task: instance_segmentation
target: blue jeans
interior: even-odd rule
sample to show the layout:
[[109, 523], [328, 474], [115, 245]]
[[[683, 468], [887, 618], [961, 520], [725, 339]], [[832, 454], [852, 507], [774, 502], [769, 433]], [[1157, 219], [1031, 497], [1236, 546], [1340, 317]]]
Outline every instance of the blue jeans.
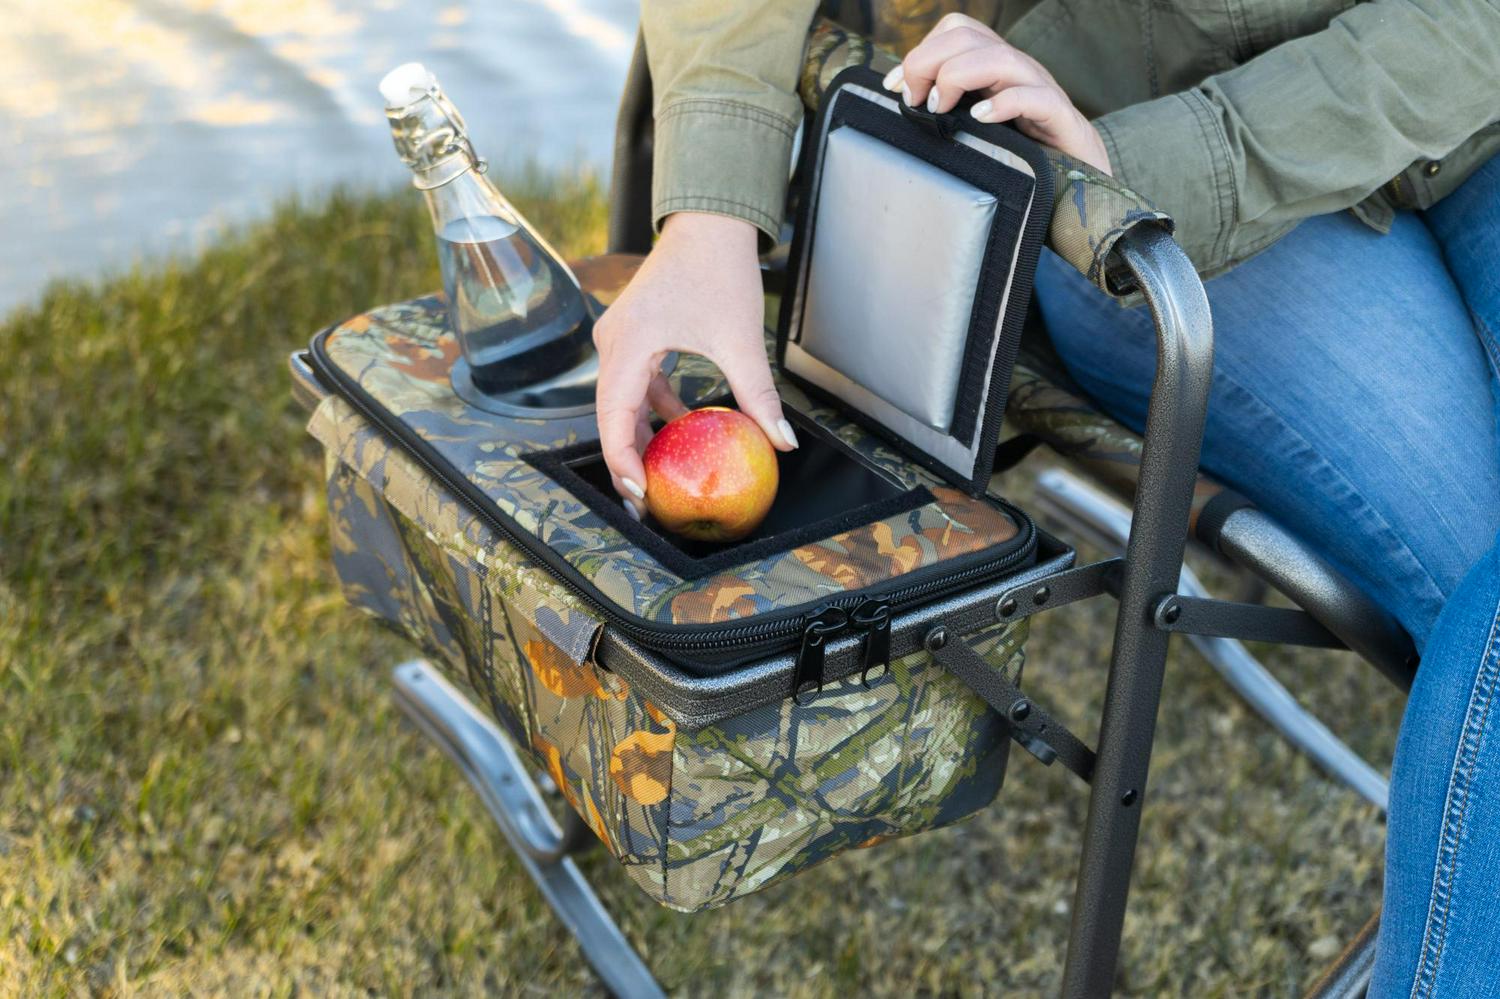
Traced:
[[[1206, 284], [1216, 329], [1215, 368], [1203, 454], [1205, 468], [1306, 539], [1404, 623], [1423, 654], [1403, 722], [1392, 770], [1384, 904], [1372, 997], [1500, 995], [1500, 529], [1500, 162], [1497, 157], [1433, 210], [1398, 215], [1391, 233], [1382, 237], [1345, 214], [1309, 219], [1264, 253]], [[1053, 341], [1075, 379], [1104, 409], [1135, 429], [1143, 428], [1155, 360], [1153, 327], [1144, 307], [1122, 309], [1049, 253], [1038, 271], [1037, 292]]]

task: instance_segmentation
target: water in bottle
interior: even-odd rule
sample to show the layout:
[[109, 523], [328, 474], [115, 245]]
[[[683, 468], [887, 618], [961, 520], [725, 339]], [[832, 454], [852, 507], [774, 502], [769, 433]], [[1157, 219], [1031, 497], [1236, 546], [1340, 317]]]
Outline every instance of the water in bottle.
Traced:
[[413, 185], [424, 193], [434, 226], [451, 324], [474, 385], [487, 394], [504, 395], [556, 378], [582, 366], [592, 356], [591, 319], [584, 295], [575, 278], [543, 239], [485, 177], [485, 163], [474, 151], [462, 119], [430, 73], [419, 64], [408, 63], [387, 74], [380, 86], [398, 153], [413, 172]]
[[524, 230], [514, 222], [492, 215], [452, 219], [437, 234], [438, 251], [451, 321], [476, 384], [487, 391], [499, 391], [534, 384], [584, 361], [592, 343], [584, 301], [559, 263], [523, 237]]

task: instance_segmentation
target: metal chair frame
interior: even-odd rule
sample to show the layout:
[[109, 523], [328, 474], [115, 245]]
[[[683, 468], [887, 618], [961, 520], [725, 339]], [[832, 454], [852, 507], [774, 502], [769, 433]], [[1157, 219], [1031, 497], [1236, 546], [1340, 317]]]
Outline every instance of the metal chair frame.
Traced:
[[[1039, 705], [1013, 688], [980, 692], [1010, 721], [1016, 741], [1046, 763], [1058, 759], [1088, 782], [1090, 794], [1061, 991], [1066, 998], [1108, 996], [1114, 980], [1170, 638], [1175, 631], [1192, 637], [1242, 694], [1288, 737], [1373, 802], [1384, 807], [1385, 780], [1310, 717], [1239, 645], [1239, 639], [1350, 648], [1405, 690], [1417, 665], [1410, 640], [1395, 622], [1314, 552], [1254, 507], [1236, 510], [1225, 519], [1214, 543], [1219, 554], [1290, 598], [1300, 610], [1212, 600], [1183, 565], [1213, 364], [1213, 325], [1203, 285], [1184, 253], [1162, 228], [1140, 226], [1122, 237], [1116, 253], [1138, 282], [1155, 323], [1158, 355], [1132, 514], [1084, 481], [1060, 471], [1044, 474], [1041, 493], [1095, 537], [1123, 545], [1123, 556], [1071, 569], [1002, 593], [994, 613], [1001, 619], [1049, 611], [1101, 594], [1113, 595], [1119, 604], [1097, 744], [1093, 750], [1049, 719]], [[469, 777], [531, 876], [610, 990], [621, 996], [658, 996], [661, 988], [606, 912], [569, 855], [590, 844], [593, 837], [570, 810], [559, 825], [547, 811], [546, 799], [504, 734], [434, 670], [418, 660], [396, 668], [397, 702]], [[638, 45], [617, 121], [608, 250], [642, 254], [650, 249], [651, 90], [643, 51]], [[1344, 999], [1364, 995], [1373, 961], [1377, 913], [1308, 995]], [[963, 676], [970, 650], [962, 641], [950, 641], [940, 606], [931, 612], [925, 644], [939, 662]]]

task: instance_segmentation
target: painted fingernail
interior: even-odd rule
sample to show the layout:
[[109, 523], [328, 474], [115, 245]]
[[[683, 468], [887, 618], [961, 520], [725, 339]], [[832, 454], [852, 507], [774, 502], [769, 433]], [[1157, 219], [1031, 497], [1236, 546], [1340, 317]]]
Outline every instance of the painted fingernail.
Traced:
[[909, 107], [916, 107], [911, 90], [909, 86], [903, 83], [901, 90], [904, 102]]
[[991, 111], [993, 105], [991, 101], [987, 100], [982, 100], [971, 107], [971, 115], [977, 119], [981, 119]]
[[930, 92], [926, 102], [926, 109], [931, 113], [936, 113], [939, 105], [940, 98], [938, 89], [935, 85]]
[[631, 518], [637, 522], [641, 522], [642, 516], [640, 512], [630, 500], [624, 499], [622, 504]]
[[631, 479], [622, 477], [621, 482], [628, 492], [629, 492], [638, 499], [645, 499], [645, 492], [643, 488]]
[[899, 65], [885, 76], [882, 82], [884, 89], [892, 91], [897, 90], [903, 79], [904, 75], [904, 67]]
[[778, 422], [778, 428], [784, 441], [794, 449], [800, 446], [796, 435], [790, 422], [783, 418]]

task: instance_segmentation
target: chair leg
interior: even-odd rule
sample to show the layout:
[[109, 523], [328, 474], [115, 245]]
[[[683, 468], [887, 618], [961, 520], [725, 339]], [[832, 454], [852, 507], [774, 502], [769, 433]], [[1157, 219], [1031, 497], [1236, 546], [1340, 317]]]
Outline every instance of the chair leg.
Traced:
[[570, 813], [569, 830], [560, 830], [523, 761], [503, 732], [425, 661], [415, 660], [394, 668], [395, 701], [420, 729], [460, 767], [516, 852], [521, 863], [568, 931], [576, 938], [586, 958], [611, 994], [629, 999], [656, 999], [664, 994], [652, 974], [606, 910], [570, 856], [581, 840], [581, 821]]
[[1150, 399], [1135, 515], [1126, 549], [1114, 639], [1063, 978], [1062, 994], [1070, 999], [1108, 996], [1112, 990], [1162, 687], [1169, 633], [1155, 628], [1152, 611], [1160, 597], [1175, 591], [1186, 542], [1191, 499], [1198, 466], [1212, 370], [1212, 325], [1206, 296], [1191, 263], [1165, 232], [1140, 226], [1121, 239], [1120, 256], [1137, 279], [1151, 310], [1157, 334], [1157, 368]]
[[1319, 979], [1307, 993], [1307, 999], [1362, 999], [1366, 996], [1373, 971], [1380, 916], [1378, 911], [1365, 925], [1336, 961]]
[[[1385, 777], [1351, 749], [1299, 703], [1238, 640], [1192, 635], [1187, 638], [1239, 695], [1286, 740], [1313, 759], [1331, 775], [1384, 812], [1387, 805], [1389, 785]], [[1087, 482], [1062, 469], [1048, 469], [1037, 478], [1040, 498], [1066, 518], [1080, 520], [1092, 535], [1102, 540], [1107, 550], [1122, 551], [1129, 533], [1131, 513], [1125, 505]], [[1177, 592], [1195, 596], [1207, 596], [1207, 592], [1190, 568], [1182, 567]]]

